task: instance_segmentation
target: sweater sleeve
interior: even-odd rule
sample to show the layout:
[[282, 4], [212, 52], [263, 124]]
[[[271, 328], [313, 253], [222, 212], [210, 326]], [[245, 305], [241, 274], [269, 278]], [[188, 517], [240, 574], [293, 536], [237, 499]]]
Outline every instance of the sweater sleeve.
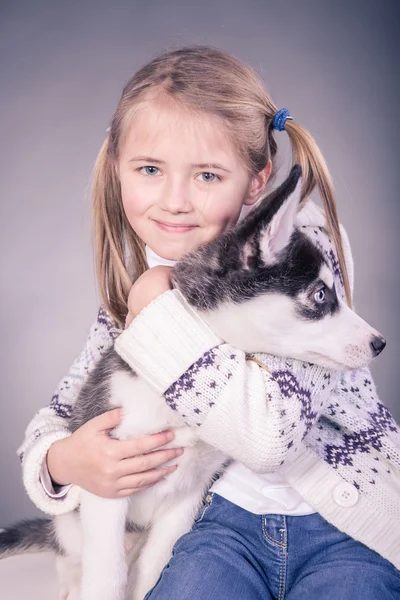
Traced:
[[[178, 413], [187, 424], [197, 428], [199, 437], [256, 472], [274, 472], [298, 451], [300, 444], [322, 412], [331, 394], [340, 380], [340, 372], [306, 362], [264, 354], [249, 355], [227, 343], [217, 336], [186, 301], [177, 289], [165, 292], [144, 308], [127, 329], [115, 341], [116, 352], [163, 397], [170, 408]], [[339, 294], [344, 297], [343, 280], [331, 240], [323, 228], [305, 227], [305, 232], [324, 253], [332, 269]], [[353, 285], [353, 262], [346, 232], [342, 228], [345, 256], [352, 289]]]
[[68, 424], [73, 405], [86, 378], [100, 358], [113, 343], [120, 330], [116, 329], [112, 320], [102, 305], [96, 319], [91, 328], [83, 350], [74, 362], [68, 373], [60, 382], [56, 391], [53, 396], [49, 405], [39, 410], [27, 426], [24, 439], [17, 451], [22, 467], [23, 482], [28, 495], [36, 506], [44, 512], [53, 515], [66, 513], [74, 509], [79, 503], [79, 486], [72, 485], [64, 489], [62, 496], [47, 493], [43, 478], [44, 465], [49, 448], [55, 441], [66, 438], [70, 435]]

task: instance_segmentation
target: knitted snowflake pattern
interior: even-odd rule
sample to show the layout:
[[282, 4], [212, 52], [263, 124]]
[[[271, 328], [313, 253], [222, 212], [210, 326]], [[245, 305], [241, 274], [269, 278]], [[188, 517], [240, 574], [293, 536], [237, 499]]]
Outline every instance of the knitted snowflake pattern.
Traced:
[[[286, 359], [284, 368], [274, 369], [274, 359], [265, 355], [257, 355], [270, 370], [270, 381], [278, 384], [280, 395], [279, 402], [273, 392], [267, 394], [266, 400], [271, 404], [271, 415], [280, 402], [282, 422], [281, 436], [287, 436], [289, 431], [301, 426], [303, 443], [357, 488], [366, 491], [376, 485], [378, 478], [389, 480], [400, 467], [400, 438], [399, 429], [388, 408], [380, 402], [369, 369], [365, 368], [342, 372], [337, 386], [332, 387], [331, 374], [327, 370], [321, 383], [302, 377], [301, 371], [293, 369], [294, 362]], [[234, 374], [234, 369], [238, 367], [238, 359], [230, 346], [222, 344], [207, 352], [188, 369], [164, 394], [167, 404], [174, 410], [179, 412], [189, 426], [201, 426], [208, 414], [217, 404], [222, 391]], [[322, 252], [332, 270], [338, 295], [345, 299], [343, 278], [331, 239], [322, 227], [303, 226], [303, 231]], [[301, 405], [298, 422], [285, 423], [284, 419], [293, 401]], [[325, 388], [330, 390], [328, 401], [324, 404], [316, 402], [315, 393], [321, 394]], [[313, 365], [303, 363], [302, 367], [306, 370]], [[288, 447], [294, 443], [289, 440]]]

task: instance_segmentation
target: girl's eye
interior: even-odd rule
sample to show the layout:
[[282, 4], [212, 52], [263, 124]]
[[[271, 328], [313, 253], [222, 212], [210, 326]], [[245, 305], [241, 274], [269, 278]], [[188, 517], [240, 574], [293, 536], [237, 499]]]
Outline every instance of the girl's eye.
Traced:
[[145, 166], [139, 169], [140, 170], [138, 171], [143, 172], [143, 169], [145, 174], [148, 175], [152, 176], [156, 174], [159, 170], [157, 167], [153, 166]]
[[319, 291], [314, 294], [314, 298], [316, 302], [320, 304], [324, 303], [326, 299], [326, 295], [324, 287], [323, 289], [322, 287]]
[[220, 177], [212, 173], [208, 172], [204, 172], [199, 175], [200, 177], [204, 177], [203, 181], [207, 183], [211, 183], [221, 179], [220, 178]]

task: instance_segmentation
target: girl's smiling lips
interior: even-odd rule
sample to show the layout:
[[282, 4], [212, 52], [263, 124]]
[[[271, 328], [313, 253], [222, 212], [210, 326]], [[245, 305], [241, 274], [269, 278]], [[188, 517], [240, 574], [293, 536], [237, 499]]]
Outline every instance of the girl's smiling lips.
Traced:
[[154, 220], [154, 221], [162, 230], [174, 233], [182, 233], [187, 232], [197, 227], [197, 225], [195, 225], [179, 223], [176, 224], [162, 221]]

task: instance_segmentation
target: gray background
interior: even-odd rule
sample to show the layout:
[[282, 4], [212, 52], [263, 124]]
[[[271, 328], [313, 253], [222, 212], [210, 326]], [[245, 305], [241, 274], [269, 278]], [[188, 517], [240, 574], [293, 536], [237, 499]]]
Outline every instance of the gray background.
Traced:
[[[360, 314], [388, 338], [388, 348], [371, 367], [382, 399], [400, 418], [400, 405], [397, 394], [400, 342], [398, 319], [397, 235], [399, 227], [398, 189], [399, 89], [397, 72], [399, 5], [397, 1], [252, 0], [232, 2], [226, 0], [178, 1], [48, 1], [0, 2], [1, 109], [0, 113], [1, 267], [2, 412], [0, 445], [1, 461], [0, 525], [39, 513], [24, 493], [16, 450], [35, 411], [49, 402], [55, 387], [81, 349], [98, 304], [90, 242], [90, 214], [88, 194], [91, 168], [123, 86], [132, 73], [159, 51], [193, 43], [212, 44], [232, 52], [260, 72], [277, 106], [289, 108], [294, 118], [312, 132], [325, 155], [335, 183], [340, 217], [350, 235], [356, 267], [355, 307]], [[281, 133], [278, 141], [285, 145], [286, 134]]]

